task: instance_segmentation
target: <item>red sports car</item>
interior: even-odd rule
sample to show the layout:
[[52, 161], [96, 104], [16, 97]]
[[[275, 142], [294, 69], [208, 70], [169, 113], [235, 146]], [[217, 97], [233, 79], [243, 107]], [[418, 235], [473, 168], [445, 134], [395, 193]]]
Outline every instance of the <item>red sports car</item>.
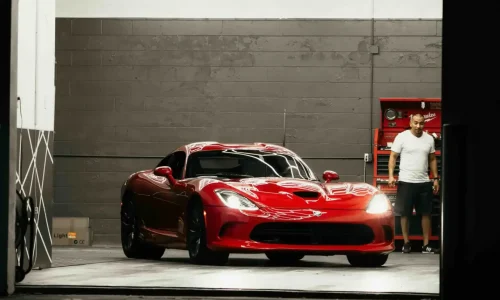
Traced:
[[122, 186], [121, 197], [121, 231], [122, 245], [125, 255], [130, 258], [161, 259], [166, 248], [188, 250], [191, 261], [198, 264], [226, 264], [230, 253], [264, 253], [271, 260], [283, 263], [300, 260], [306, 255], [346, 255], [352, 266], [374, 267], [384, 265], [394, 248], [394, 217], [391, 203], [385, 195], [373, 186], [362, 182], [332, 182], [340, 178], [334, 171], [324, 171], [322, 183], [299, 156], [285, 147], [269, 144], [223, 144], [215, 142], [200, 142], [186, 145], [177, 149], [168, 155], [153, 169], [133, 173]]

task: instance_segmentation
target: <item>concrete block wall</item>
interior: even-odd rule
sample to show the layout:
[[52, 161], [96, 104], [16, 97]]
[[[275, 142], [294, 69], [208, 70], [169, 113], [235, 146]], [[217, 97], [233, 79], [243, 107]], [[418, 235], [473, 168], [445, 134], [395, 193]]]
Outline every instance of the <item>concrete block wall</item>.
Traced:
[[[283, 139], [283, 112], [286, 108], [287, 146], [303, 156], [319, 175], [327, 168], [339, 172], [342, 180], [364, 181], [363, 153], [371, 153], [371, 132], [379, 123], [378, 97], [440, 97], [441, 61], [441, 20], [327, 19], [252, 19], [248, 20], [226, 19], [200, 20], [90, 17], [74, 18], [65, 16], [56, 20], [56, 66], [55, 161], [54, 216], [90, 216], [95, 234], [95, 245], [119, 242], [119, 190], [121, 184], [131, 172], [152, 167], [166, 154], [181, 144], [202, 140], [217, 140], [225, 142], [266, 142], [281, 143]], [[371, 182], [372, 167], [368, 165], [366, 181]]]

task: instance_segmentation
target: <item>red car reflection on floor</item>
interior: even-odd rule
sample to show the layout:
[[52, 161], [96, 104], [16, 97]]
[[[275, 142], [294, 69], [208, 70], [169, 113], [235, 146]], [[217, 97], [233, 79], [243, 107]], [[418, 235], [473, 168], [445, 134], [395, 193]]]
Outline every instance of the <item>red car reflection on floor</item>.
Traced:
[[121, 236], [124, 253], [129, 258], [161, 259], [166, 248], [187, 250], [192, 263], [221, 265], [227, 262], [230, 253], [265, 253], [270, 260], [287, 263], [302, 259], [306, 255], [346, 255], [352, 266], [377, 267], [385, 264], [389, 255], [394, 249], [394, 217], [391, 204], [385, 195], [373, 186], [362, 182], [335, 182], [340, 178], [335, 171], [324, 171], [323, 182], [318, 179], [307, 164], [296, 154], [285, 147], [269, 144], [222, 144], [215, 142], [200, 142], [183, 146], [170, 153], [153, 168], [133, 173], [123, 184], [121, 192]]

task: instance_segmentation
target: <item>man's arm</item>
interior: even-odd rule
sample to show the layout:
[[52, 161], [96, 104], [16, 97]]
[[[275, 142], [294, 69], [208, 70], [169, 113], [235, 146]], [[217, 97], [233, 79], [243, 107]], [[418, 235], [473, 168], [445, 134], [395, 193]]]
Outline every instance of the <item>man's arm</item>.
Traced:
[[388, 166], [389, 178], [393, 178], [394, 174], [394, 170], [396, 165], [396, 161], [399, 155], [402, 151], [403, 150], [403, 146], [402, 135], [398, 134], [395, 138], [391, 147], [391, 154], [390, 154]]
[[431, 173], [433, 178], [437, 178], [438, 177], [438, 173], [437, 160], [435, 153], [430, 153], [429, 156], [429, 166], [431, 170]]
[[399, 155], [399, 153], [392, 151], [391, 150], [391, 154], [390, 154], [388, 167], [389, 177], [390, 178], [394, 176], [394, 171], [396, 163], [396, 161]]
[[436, 178], [438, 177], [437, 158], [436, 160], [435, 150], [436, 152], [435, 146], [435, 142], [433, 138], [432, 141], [430, 151], [428, 158], [430, 170], [431, 170], [432, 178]]

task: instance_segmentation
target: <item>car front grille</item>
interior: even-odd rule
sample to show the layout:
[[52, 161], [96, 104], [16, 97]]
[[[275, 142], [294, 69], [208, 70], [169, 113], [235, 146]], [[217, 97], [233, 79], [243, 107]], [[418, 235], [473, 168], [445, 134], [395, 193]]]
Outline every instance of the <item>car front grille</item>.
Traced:
[[327, 223], [299, 223], [277, 222], [275, 223], [265, 223], [257, 225], [251, 233], [250, 238], [258, 242], [279, 244], [300, 245], [362, 245], [370, 243], [374, 240], [374, 234], [372, 230], [369, 226], [361, 224]]

